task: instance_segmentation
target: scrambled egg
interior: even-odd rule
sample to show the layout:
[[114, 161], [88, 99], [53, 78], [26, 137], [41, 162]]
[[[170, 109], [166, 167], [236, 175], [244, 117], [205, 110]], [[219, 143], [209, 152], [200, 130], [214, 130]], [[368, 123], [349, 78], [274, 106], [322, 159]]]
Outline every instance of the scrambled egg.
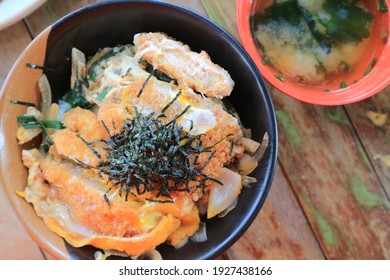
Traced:
[[[52, 144], [46, 153], [37, 149], [23, 150], [23, 163], [29, 170], [28, 183], [23, 195], [51, 230], [64, 238], [67, 242], [76, 247], [91, 245], [101, 249], [122, 251], [132, 256], [139, 255], [165, 242], [178, 247], [199, 229], [201, 205], [208, 201], [211, 182], [205, 191], [171, 192], [172, 203], [162, 203], [151, 199], [156, 195], [154, 191], [130, 195], [124, 199], [123, 195], [117, 188], [107, 192], [114, 185], [97, 168], [102, 159], [108, 158], [107, 141], [114, 135], [119, 133], [126, 119], [134, 118], [136, 110], [144, 115], [163, 112], [167, 123], [187, 109], [177, 120], [179, 126], [192, 135], [201, 135], [203, 146], [212, 148], [215, 153], [211, 159], [208, 154], [201, 154], [197, 160], [205, 165], [204, 173], [213, 178], [219, 178], [224, 167], [243, 156], [244, 149], [240, 143], [242, 133], [237, 119], [225, 111], [219, 102], [213, 100], [230, 94], [234, 84], [227, 72], [219, 66], [212, 63], [205, 51], [199, 54], [191, 51], [189, 47], [161, 33], [143, 33], [135, 35], [134, 44], [102, 49], [87, 62], [80, 51], [74, 50], [71, 83], [73, 87], [78, 87], [88, 102], [95, 105], [90, 109], [76, 107], [67, 111], [61, 120], [64, 128], [51, 131]], [[39, 128], [26, 134], [26, 128], [20, 127], [16, 135], [22, 145], [40, 133]], [[145, 70], [148, 63], [154, 70], [160, 70], [173, 80], [169, 82], [160, 80]], [[41, 119], [39, 112], [29, 108]], [[238, 196], [240, 189], [233, 195]]]

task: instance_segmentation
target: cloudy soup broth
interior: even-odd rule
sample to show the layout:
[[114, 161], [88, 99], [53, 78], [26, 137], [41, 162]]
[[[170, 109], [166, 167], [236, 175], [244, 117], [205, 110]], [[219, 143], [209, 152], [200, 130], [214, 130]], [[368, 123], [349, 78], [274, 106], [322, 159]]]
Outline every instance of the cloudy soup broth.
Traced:
[[257, 2], [256, 10], [251, 19], [252, 30], [263, 58], [263, 62], [276, 70], [281, 75], [275, 75], [282, 80], [288, 77], [306, 85], [324, 86], [335, 82], [340, 83], [341, 87], [345, 87], [343, 80], [348, 74], [353, 72], [356, 65], [368, 51], [371, 44], [370, 33], [374, 18], [373, 14], [367, 9], [363, 1], [333, 0], [266, 0]]

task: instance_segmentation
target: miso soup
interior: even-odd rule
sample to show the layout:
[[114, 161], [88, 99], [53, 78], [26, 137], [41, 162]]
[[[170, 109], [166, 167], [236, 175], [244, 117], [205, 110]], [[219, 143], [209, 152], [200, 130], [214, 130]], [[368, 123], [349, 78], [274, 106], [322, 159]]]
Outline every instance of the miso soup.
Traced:
[[342, 80], [342, 75], [355, 70], [353, 69], [370, 47], [370, 38], [371, 26], [375, 16], [364, 6], [364, 1], [342, 0], [276, 0], [272, 1], [261, 1], [269, 4], [255, 13], [251, 19], [252, 30], [263, 58], [263, 62], [278, 71], [282, 77], [289, 77], [301, 83], [312, 85], [325, 85], [328, 81], [336, 79]]

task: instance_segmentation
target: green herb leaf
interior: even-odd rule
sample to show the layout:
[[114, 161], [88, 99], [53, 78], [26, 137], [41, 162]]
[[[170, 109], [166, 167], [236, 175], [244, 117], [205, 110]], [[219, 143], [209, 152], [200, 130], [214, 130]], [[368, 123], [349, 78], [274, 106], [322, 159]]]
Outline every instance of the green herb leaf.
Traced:
[[[319, 14], [313, 14], [306, 9], [296, 0], [287, 0], [285, 1], [274, 1], [273, 5], [265, 9], [265, 14], [255, 14], [252, 19], [254, 24], [274, 21], [281, 23], [288, 23], [298, 28], [302, 28], [302, 21], [304, 21], [310, 31], [313, 38], [319, 45], [325, 53], [329, 53], [333, 45], [335, 40], [347, 43], [359, 43], [365, 38], [369, 37], [369, 28], [374, 17], [371, 13], [358, 6], [359, 1], [337, 0], [326, 0], [323, 5], [323, 11]], [[324, 31], [318, 29], [322, 26]], [[387, 9], [382, 7], [383, 10]]]
[[72, 108], [79, 107], [86, 109], [92, 108], [93, 104], [89, 103], [81, 92], [77, 91], [74, 89], [65, 94], [62, 99], [69, 104]]
[[344, 0], [327, 0], [323, 6], [324, 10], [329, 14], [325, 17], [319, 18], [319, 22], [326, 28], [326, 33], [330, 36], [342, 42], [348, 43], [352, 42], [359, 43], [364, 39], [369, 37], [369, 28], [374, 17], [371, 13], [359, 7], [357, 3]]
[[17, 124], [27, 129], [33, 129], [38, 128], [42, 129], [43, 132], [48, 141], [49, 144], [53, 144], [53, 142], [51, 138], [49, 133], [47, 132], [46, 128], [61, 129], [65, 128], [64, 127], [62, 123], [58, 121], [46, 120], [39, 120], [36, 116], [28, 115], [21, 115], [17, 117]]
[[283, 76], [279, 75], [275, 75], [275, 77], [279, 80], [283, 82], [287, 81], [286, 80]]
[[121, 52], [125, 49], [123, 46], [119, 46], [114, 48], [113, 48], [103, 55], [94, 61], [88, 68], [88, 79], [92, 81], [95, 81], [97, 74], [95, 70], [95, 69], [101, 62], [106, 60], [111, 57]]
[[293, 25], [297, 25], [301, 23], [301, 17], [300, 12], [297, 5], [297, 1], [295, 0], [291, 0], [293, 1], [274, 1], [273, 5], [272, 5], [265, 9], [265, 15], [262, 17], [258, 18], [258, 20], [267, 21], [284, 21], [288, 22]]
[[311, 32], [313, 37], [318, 43], [324, 52], [328, 54], [331, 50], [331, 48], [333, 44], [331, 38], [326, 34], [321, 33], [318, 29], [316, 24], [318, 21], [318, 17], [314, 15], [310, 14], [310, 12], [304, 8], [298, 5], [299, 10], [301, 13], [305, 21]]

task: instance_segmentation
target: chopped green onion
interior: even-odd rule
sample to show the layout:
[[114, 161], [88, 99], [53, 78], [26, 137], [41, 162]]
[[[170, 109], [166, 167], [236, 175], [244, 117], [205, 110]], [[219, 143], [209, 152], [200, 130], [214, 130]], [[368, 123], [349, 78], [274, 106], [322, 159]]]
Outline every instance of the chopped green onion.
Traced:
[[33, 129], [38, 128], [42, 129], [43, 132], [49, 144], [53, 144], [53, 142], [51, 138], [49, 133], [47, 132], [46, 128], [60, 129], [64, 128], [63, 124], [62, 123], [58, 121], [46, 120], [39, 120], [36, 116], [28, 115], [21, 115], [17, 117], [17, 121], [18, 125], [27, 129]]
[[347, 88], [347, 83], [344, 81], [343, 80], [340, 84], [340, 87], [343, 88]]
[[18, 124], [26, 128], [42, 128], [42, 126], [45, 128], [62, 129], [64, 128], [63, 124], [59, 121], [49, 120], [39, 120], [36, 116], [28, 115], [22, 115], [17, 117], [17, 120]]
[[374, 66], [375, 66], [377, 62], [377, 58], [374, 58], [370, 65], [369, 66], [366, 70], [364, 74], [364, 76], [368, 75], [372, 70]]
[[88, 75], [88, 80], [93, 81], [95, 81], [97, 76], [97, 73], [95, 71], [91, 70]]
[[285, 78], [283, 76], [279, 75], [275, 75], [276, 78], [283, 82], [285, 82]]
[[111, 90], [112, 86], [108, 86], [104, 88], [99, 94], [96, 98], [98, 101], [102, 101], [106, 96], [109, 92]]

